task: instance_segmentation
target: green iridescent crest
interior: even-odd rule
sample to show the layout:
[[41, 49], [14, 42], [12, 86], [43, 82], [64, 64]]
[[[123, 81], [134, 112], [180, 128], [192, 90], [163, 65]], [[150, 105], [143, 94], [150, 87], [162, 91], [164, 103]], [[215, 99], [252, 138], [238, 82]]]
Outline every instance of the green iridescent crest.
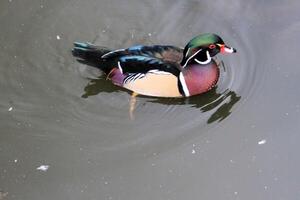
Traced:
[[219, 35], [209, 33], [205, 33], [200, 35], [199, 35], [195, 37], [188, 43], [187, 47], [190, 48], [194, 48], [204, 46], [211, 44], [213, 44], [217, 42], [221, 44], [224, 44], [223, 40], [218, 36]]

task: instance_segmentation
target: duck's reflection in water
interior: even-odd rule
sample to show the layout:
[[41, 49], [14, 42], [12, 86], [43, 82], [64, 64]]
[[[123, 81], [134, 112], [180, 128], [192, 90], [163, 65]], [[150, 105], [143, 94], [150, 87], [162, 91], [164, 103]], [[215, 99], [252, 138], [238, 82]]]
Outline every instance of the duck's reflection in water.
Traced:
[[[155, 98], [153, 97], [139, 96], [135, 98], [142, 98], [147, 99], [148, 102], [157, 103], [167, 105], [189, 105], [195, 108], [197, 108], [202, 112], [206, 112], [211, 111], [212, 113], [207, 120], [208, 124], [215, 122], [219, 122], [225, 119], [231, 114], [233, 106], [242, 98], [233, 91], [229, 90], [225, 90], [224, 92], [220, 93], [217, 92], [217, 87], [215, 87], [211, 90], [203, 94], [186, 98]], [[84, 89], [84, 93], [81, 98], [88, 98], [89, 96], [93, 96], [103, 92], [111, 93], [120, 90], [128, 91], [124, 89], [120, 89], [120, 87], [115, 86], [109, 83], [105, 78], [105, 76], [102, 76], [98, 79], [91, 79], [88, 84]], [[129, 114], [133, 117], [133, 112]], [[128, 109], [133, 111], [131, 107]], [[130, 102], [129, 106], [132, 106]], [[133, 100], [136, 101], [136, 99]]]
[[172, 105], [191, 105], [192, 107], [199, 108], [202, 112], [206, 112], [210, 111], [215, 110], [210, 116], [208, 120], [207, 121], [208, 124], [215, 122], [215, 121], [220, 122], [231, 114], [232, 107], [241, 99], [241, 96], [239, 96], [233, 91], [227, 90], [222, 93], [218, 93], [217, 91], [217, 87], [214, 88], [208, 92], [200, 95], [194, 96], [187, 98], [177, 98], [168, 99], [158, 98], [154, 100], [151, 100], [151, 102], [155, 102], [165, 104]]

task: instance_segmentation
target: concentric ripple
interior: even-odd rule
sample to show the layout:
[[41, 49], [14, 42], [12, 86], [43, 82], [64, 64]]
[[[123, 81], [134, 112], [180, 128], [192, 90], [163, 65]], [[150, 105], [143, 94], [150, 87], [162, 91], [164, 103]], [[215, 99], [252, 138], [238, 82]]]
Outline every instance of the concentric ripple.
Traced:
[[[93, 5], [98, 6], [99, 1], [92, 1], [88, 6], [80, 1], [73, 3], [53, 4], [45, 5], [48, 9], [42, 12], [37, 8], [32, 16], [20, 23], [20, 32], [15, 35], [27, 34], [26, 38], [22, 37], [12, 45], [16, 47], [24, 47], [16, 52], [10, 52], [11, 56], [18, 54], [17, 61], [10, 69], [3, 72], [2, 83], [9, 85], [11, 90], [15, 91], [7, 101], [19, 108], [18, 115], [13, 116], [14, 120], [8, 123], [35, 124], [37, 131], [32, 131], [46, 134], [51, 130], [58, 134], [63, 133], [65, 137], [80, 137], [83, 141], [90, 142], [96, 139], [98, 148], [105, 150], [117, 150], [144, 144], [153, 147], [159, 144], [164, 145], [171, 144], [183, 138], [191, 138], [196, 137], [200, 134], [206, 134], [211, 128], [220, 128], [229, 119], [234, 117], [245, 102], [250, 98], [253, 90], [258, 88], [261, 78], [264, 73], [262, 68], [257, 72], [255, 55], [257, 50], [248, 33], [249, 29], [231, 14], [225, 15], [215, 10], [221, 9], [231, 13], [242, 10], [239, 4], [229, 6], [210, 3], [208, 8], [206, 4], [197, 3], [193, 6], [186, 2], [150, 4], [139, 2], [139, 9], [144, 11], [125, 15], [126, 10], [130, 11], [130, 6], [124, 5], [118, 5], [119, 12], [104, 12], [113, 9], [116, 4], [111, 3], [101, 4], [103, 12], [96, 12], [87, 18], [83, 17], [72, 8], [80, 8], [88, 14]], [[235, 54], [226, 56], [218, 55], [216, 59], [220, 66], [220, 79], [216, 87], [205, 94], [183, 99], [165, 98], [156, 98], [141, 96], [136, 97], [133, 113], [131, 113], [132, 98], [130, 93], [113, 85], [97, 70], [79, 63], [72, 57], [70, 50], [74, 41], [88, 41], [114, 49], [127, 47], [137, 44], [169, 44], [177, 46], [184, 46], [189, 39], [202, 32], [213, 32], [219, 34], [227, 44], [234, 47], [239, 51]], [[28, 115], [35, 109], [38, 114]], [[64, 19], [70, 26], [64, 26]], [[210, 16], [209, 24], [206, 16]], [[184, 139], [177, 143], [185, 143]], [[164, 15], [156, 15], [157, 12]], [[58, 18], [63, 21], [59, 23]]]

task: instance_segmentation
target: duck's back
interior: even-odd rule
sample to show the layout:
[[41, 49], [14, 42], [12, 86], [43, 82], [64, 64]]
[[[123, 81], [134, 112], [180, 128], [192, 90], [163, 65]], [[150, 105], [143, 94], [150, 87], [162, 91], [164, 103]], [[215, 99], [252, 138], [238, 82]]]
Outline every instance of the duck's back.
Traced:
[[163, 61], [177, 63], [179, 64], [181, 62], [183, 55], [182, 53], [184, 49], [173, 46], [167, 45], [155, 45], [151, 46], [139, 45], [135, 45], [137, 46], [133, 46], [126, 49], [119, 49], [112, 51], [109, 52], [103, 55], [101, 58], [106, 59], [113, 59], [120, 58], [124, 56], [141, 56], [150, 57], [162, 60]]

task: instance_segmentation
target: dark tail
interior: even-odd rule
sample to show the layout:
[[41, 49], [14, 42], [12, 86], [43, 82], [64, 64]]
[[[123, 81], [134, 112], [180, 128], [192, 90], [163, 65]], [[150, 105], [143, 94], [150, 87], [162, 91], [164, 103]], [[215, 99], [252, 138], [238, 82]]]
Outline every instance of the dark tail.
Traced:
[[101, 68], [101, 56], [111, 51], [108, 48], [104, 47], [97, 46], [93, 44], [85, 42], [84, 43], [80, 42], [75, 42], [72, 51], [73, 56], [77, 57], [79, 62], [89, 65], [94, 67]]

